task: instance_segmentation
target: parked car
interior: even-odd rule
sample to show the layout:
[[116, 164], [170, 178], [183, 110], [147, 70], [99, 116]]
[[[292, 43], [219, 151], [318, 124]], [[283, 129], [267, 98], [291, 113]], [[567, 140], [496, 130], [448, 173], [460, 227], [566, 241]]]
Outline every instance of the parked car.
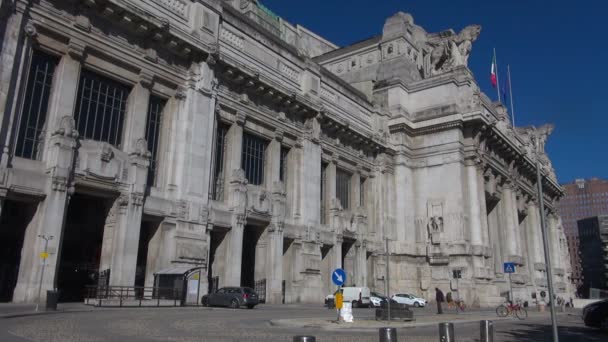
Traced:
[[589, 304], [584, 307], [582, 313], [582, 317], [585, 325], [591, 327], [596, 327], [608, 331], [608, 299], [607, 299]]
[[[387, 303], [389, 299], [388, 297], [374, 292], [371, 292], [370, 299], [370, 307], [381, 307]], [[391, 297], [390, 301], [391, 305], [393, 305], [400, 304], [393, 300]]]
[[381, 307], [382, 302], [386, 302], [388, 299], [389, 298], [385, 296], [377, 293], [375, 292], [371, 292], [370, 295], [370, 306], [375, 307]]
[[401, 304], [405, 304], [416, 307], [422, 307], [426, 306], [426, 302], [427, 303], [425, 299], [414, 296], [415, 295], [404, 293], [406, 294], [395, 294], [392, 298], [392, 299]]
[[216, 292], [202, 296], [201, 303], [205, 306], [227, 306], [235, 309], [245, 305], [249, 309], [253, 309], [259, 302], [259, 298], [256, 292], [252, 289], [248, 287], [226, 287], [218, 289]]
[[340, 291], [343, 295], [343, 302], [351, 302], [354, 308], [362, 307], [366, 307], [370, 306], [370, 289], [367, 287], [344, 287], [325, 297], [325, 302], [326, 306], [330, 301], [334, 300], [336, 294]]

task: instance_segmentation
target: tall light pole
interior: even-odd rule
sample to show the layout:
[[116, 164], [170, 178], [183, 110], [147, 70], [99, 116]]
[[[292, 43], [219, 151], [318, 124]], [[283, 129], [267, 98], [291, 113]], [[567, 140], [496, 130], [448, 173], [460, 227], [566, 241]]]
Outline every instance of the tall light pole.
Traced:
[[385, 287], [387, 299], [387, 319], [390, 323], [391, 319], [391, 308], [390, 304], [391, 298], [389, 292], [390, 287], [389, 286], [389, 278], [390, 280], [389, 271], [389, 240], [387, 236], [386, 235], [386, 229], [384, 229], [385, 239], [386, 262], [386, 278]]
[[536, 132], [533, 137], [535, 145], [536, 159], [537, 187], [537, 194], [539, 201], [539, 207], [541, 222], [541, 230], [542, 234], [547, 277], [548, 287], [550, 302], [550, 308], [552, 324], [553, 342], [558, 342], [559, 340], [555, 308], [555, 302], [553, 285], [552, 272], [549, 247], [547, 235], [544, 208], [544, 202], [542, 186], [542, 178], [540, 168], [540, 140]]
[[40, 310], [39, 309], [39, 306], [41, 302], [41, 294], [43, 279], [46, 264], [46, 260], [48, 257], [48, 242], [53, 239], [52, 235], [47, 236], [45, 235], [38, 235], [38, 237], [44, 239], [45, 241], [44, 251], [40, 254], [40, 258], [41, 257], [43, 262], [42, 267], [40, 278], [38, 293], [38, 298], [36, 307], [36, 311]]

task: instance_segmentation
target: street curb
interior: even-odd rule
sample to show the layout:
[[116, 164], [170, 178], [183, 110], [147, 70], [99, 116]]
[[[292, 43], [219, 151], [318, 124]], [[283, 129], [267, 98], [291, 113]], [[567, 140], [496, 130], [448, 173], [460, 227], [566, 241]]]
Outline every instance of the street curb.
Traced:
[[[270, 320], [269, 322], [271, 326], [279, 327], [302, 328], [313, 328], [328, 331], [340, 331], [344, 330], [355, 331], [376, 331], [380, 327], [355, 327], [349, 323], [345, 323], [340, 326], [334, 326], [333, 323], [324, 322], [320, 324], [315, 323], [301, 324], [289, 322], [285, 322], [284, 320]], [[422, 322], [418, 323], [414, 322], [408, 323], [393, 323], [389, 326], [399, 329], [403, 329], [437, 325], [442, 322]], [[448, 320], [445, 322], [450, 322], [456, 324], [462, 324], [479, 322], [481, 319], [471, 319], [467, 320], [462, 320], [452, 321]], [[502, 318], [498, 317], [492, 320], [493, 321], [509, 320], [511, 317]]]
[[[377, 331], [380, 327], [355, 327], [349, 323], [345, 323], [340, 326], [336, 326], [332, 323], [325, 321], [321, 323], [311, 323], [303, 324], [295, 322], [287, 321], [283, 319], [269, 321], [270, 326], [278, 327], [301, 328], [308, 328], [317, 329], [325, 331], [342, 331], [346, 330], [350, 331], [361, 332]], [[393, 323], [389, 326], [399, 329], [407, 329], [420, 327], [435, 326], [443, 322], [449, 322], [455, 324], [465, 324], [476, 323], [483, 319], [466, 319], [462, 320], [448, 320], [440, 322], [439, 321], [433, 322], [416, 322], [399, 323], [397, 324]], [[520, 322], [525, 322], [516, 320], [512, 317], [493, 317], [492, 322], [501, 321], [512, 320]]]
[[9, 314], [0, 314], [0, 319], [5, 319], [36, 316], [52, 315], [56, 314], [75, 313], [91, 312], [96, 310], [58, 310], [56, 311], [48, 311], [32, 312], [28, 312]]

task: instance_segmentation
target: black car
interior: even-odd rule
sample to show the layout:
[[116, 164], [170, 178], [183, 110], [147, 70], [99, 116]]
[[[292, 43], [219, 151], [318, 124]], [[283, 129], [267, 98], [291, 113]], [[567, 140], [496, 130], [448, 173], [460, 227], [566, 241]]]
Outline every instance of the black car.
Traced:
[[596, 327], [608, 331], [608, 298], [588, 305], [583, 308], [582, 317], [585, 325], [591, 327]]
[[202, 297], [201, 302], [204, 306], [224, 306], [235, 309], [245, 305], [248, 309], [253, 309], [259, 302], [259, 298], [256, 292], [252, 289], [248, 287], [224, 287], [211, 294], [205, 295]]

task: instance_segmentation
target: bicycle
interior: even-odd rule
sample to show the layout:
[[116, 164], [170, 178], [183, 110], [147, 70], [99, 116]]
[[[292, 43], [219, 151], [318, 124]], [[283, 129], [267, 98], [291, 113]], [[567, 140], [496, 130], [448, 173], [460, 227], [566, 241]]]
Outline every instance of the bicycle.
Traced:
[[515, 304], [511, 303], [512, 302], [508, 302], [500, 305], [496, 308], [496, 314], [500, 317], [505, 317], [510, 314], [516, 317], [520, 320], [526, 319], [528, 315], [527, 311], [519, 302]]

